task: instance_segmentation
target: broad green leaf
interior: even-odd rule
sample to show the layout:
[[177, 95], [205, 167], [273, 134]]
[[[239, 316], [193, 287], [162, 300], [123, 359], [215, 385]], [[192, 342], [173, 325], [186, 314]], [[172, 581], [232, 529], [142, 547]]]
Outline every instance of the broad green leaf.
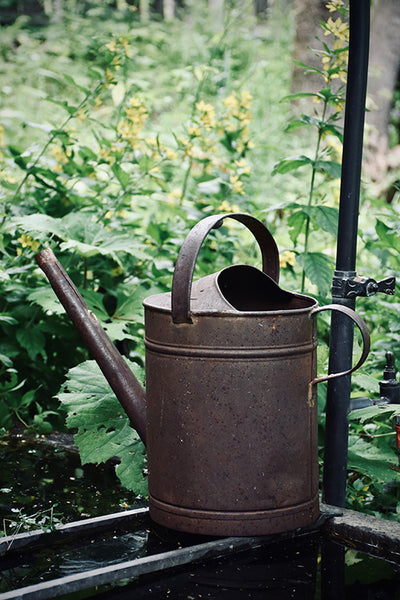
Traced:
[[341, 165], [334, 161], [317, 160], [315, 164], [315, 168], [320, 171], [322, 171], [328, 174], [334, 179], [339, 179], [341, 176]]
[[321, 205], [311, 207], [310, 215], [312, 219], [322, 230], [335, 236], [337, 235], [338, 219], [338, 210], [337, 208]]
[[[352, 374], [352, 381], [360, 388], [374, 394], [379, 394], [379, 384], [378, 380], [370, 375], [363, 373], [356, 372]], [[378, 407], [374, 407], [375, 409]]]
[[316, 285], [319, 291], [322, 296], [327, 296], [331, 285], [334, 265], [333, 260], [324, 254], [317, 252], [310, 252], [298, 256], [298, 261], [303, 266], [306, 276], [310, 281], [312, 283]]
[[[309, 216], [312, 221], [321, 229], [335, 236], [337, 235], [338, 213], [338, 208], [322, 205], [310, 206], [297, 203], [291, 203], [286, 206], [286, 209], [296, 211], [289, 217], [288, 221], [289, 225], [294, 228], [294, 234], [296, 234], [295, 240], [301, 231], [302, 224], [301, 219], [305, 220], [306, 216]], [[300, 227], [300, 231], [295, 231]], [[303, 217], [297, 216], [298, 215], [303, 215]]]
[[376, 226], [376, 232], [383, 246], [387, 248], [395, 250], [398, 253], [400, 253], [400, 237], [397, 231], [389, 227], [384, 223], [381, 220], [377, 219]]
[[16, 337], [19, 343], [27, 352], [31, 360], [35, 360], [37, 356], [43, 352], [45, 345], [45, 338], [43, 334], [39, 329], [35, 327], [31, 329], [18, 329], [16, 333]]
[[[115, 471], [124, 486], [143, 496], [147, 495], [147, 481], [144, 475], [145, 463], [145, 449], [136, 432], [130, 425], [129, 421], [95, 361], [87, 361], [69, 371], [67, 381], [58, 395], [59, 399], [68, 413], [67, 420], [68, 425], [78, 430], [75, 436], [75, 441], [78, 446], [83, 464], [90, 462], [99, 464], [117, 456], [121, 461]], [[136, 363], [129, 363], [137, 373], [140, 368]]]
[[298, 156], [294, 157], [288, 158], [282, 160], [275, 164], [272, 173], [274, 175], [278, 173], [281, 174], [285, 174], [289, 172], [297, 169], [307, 165], [312, 165], [313, 161], [309, 158], [305, 156]]

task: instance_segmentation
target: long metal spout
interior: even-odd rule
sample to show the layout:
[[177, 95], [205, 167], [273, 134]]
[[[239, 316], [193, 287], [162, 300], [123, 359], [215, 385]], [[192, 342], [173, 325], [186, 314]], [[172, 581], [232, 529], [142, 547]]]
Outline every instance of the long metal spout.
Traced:
[[117, 349], [106, 333], [95, 315], [89, 308], [81, 295], [55, 256], [51, 249], [47, 248], [36, 255], [36, 261], [48, 278], [53, 289], [99, 366], [130, 420], [131, 425], [137, 432], [142, 441], [146, 445], [146, 403], [145, 392]]

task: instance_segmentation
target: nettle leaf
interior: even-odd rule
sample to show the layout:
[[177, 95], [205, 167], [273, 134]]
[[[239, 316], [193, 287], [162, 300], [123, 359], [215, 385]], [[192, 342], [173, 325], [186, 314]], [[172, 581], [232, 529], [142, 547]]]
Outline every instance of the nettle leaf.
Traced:
[[338, 208], [320, 205], [311, 207], [311, 213], [310, 215], [312, 219], [322, 230], [335, 236], [337, 236], [338, 222]]
[[19, 217], [17, 217], [10, 219], [10, 226], [13, 232], [16, 226], [26, 233], [34, 235], [36, 232], [47, 233], [52, 235], [54, 234], [62, 239], [67, 238], [67, 230], [62, 220], [43, 214], [38, 213]]
[[[130, 426], [129, 419], [122, 410], [119, 403], [95, 361], [86, 361], [69, 371], [67, 380], [57, 396], [67, 411], [67, 425], [78, 430], [75, 436], [75, 442], [79, 448], [82, 464], [91, 463], [99, 464], [115, 457], [120, 458], [120, 463], [116, 468], [116, 473], [123, 485], [139, 495], [147, 495], [147, 482], [144, 472], [146, 464], [146, 455], [144, 446], [135, 430]], [[138, 374], [139, 370], [143, 378], [143, 371], [139, 365], [127, 361]]]
[[292, 214], [288, 219], [289, 235], [294, 245], [296, 244], [298, 237], [302, 232], [307, 216], [304, 211], [300, 210]]
[[51, 312], [55, 314], [64, 314], [65, 310], [62, 305], [58, 299], [55, 295], [51, 287], [46, 285], [46, 286], [41, 287], [28, 294], [27, 298], [28, 300], [37, 304], [42, 307], [45, 312]]
[[313, 161], [307, 156], [301, 155], [302, 156], [297, 156], [284, 159], [275, 164], [271, 175], [280, 174], [285, 174], [289, 172], [297, 169], [307, 165], [312, 165]]
[[[365, 373], [356, 372], [352, 374], [352, 380], [355, 385], [362, 389], [375, 394], [379, 394], [379, 384], [378, 380], [374, 377]], [[377, 406], [373, 408], [376, 410], [378, 408]]]
[[298, 262], [302, 265], [306, 275], [310, 282], [316, 285], [319, 291], [322, 296], [327, 296], [331, 284], [334, 265], [333, 260], [324, 254], [317, 252], [308, 252], [308, 253], [298, 255]]
[[307, 216], [321, 229], [337, 237], [338, 217], [338, 210], [337, 208], [324, 205], [310, 206], [297, 203], [291, 203], [285, 207], [288, 209], [294, 209], [295, 212], [288, 218], [288, 225], [294, 229], [293, 235], [295, 236], [294, 243], [301, 231], [303, 224]]
[[[368, 407], [361, 409], [353, 410], [349, 415], [349, 420], [360, 422], [361, 424], [374, 419], [384, 414], [388, 417], [390, 417], [395, 414], [400, 414], [400, 405], [393, 404], [389, 405], [376, 405]], [[379, 383], [373, 378], [366, 375], [360, 374], [354, 374], [353, 378], [357, 384], [359, 380], [360, 376], [365, 378], [374, 379], [375, 385], [376, 383], [377, 390], [372, 390], [379, 392]], [[358, 375], [358, 378], [355, 376]]]

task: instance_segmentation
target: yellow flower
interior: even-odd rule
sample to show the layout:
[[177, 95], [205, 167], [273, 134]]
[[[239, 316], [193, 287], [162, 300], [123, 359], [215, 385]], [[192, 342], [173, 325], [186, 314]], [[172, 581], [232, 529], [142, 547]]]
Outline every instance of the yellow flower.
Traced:
[[68, 159], [66, 155], [60, 146], [55, 146], [50, 150], [51, 155], [55, 158], [57, 162], [66, 164], [68, 163]]
[[172, 161], [177, 159], [178, 158], [178, 154], [173, 150], [167, 147], [164, 147], [163, 149], [165, 153], [167, 159]]
[[200, 113], [200, 121], [207, 131], [208, 130], [215, 127], [215, 111], [214, 107], [210, 103], [206, 103], [202, 100], [195, 104], [197, 109]]
[[284, 250], [282, 254], [279, 255], [279, 260], [280, 266], [285, 269], [288, 265], [293, 266], [294, 266], [296, 261], [296, 257], [295, 253], [288, 250]]
[[105, 72], [105, 77], [106, 81], [108, 84], [113, 82], [115, 77], [114, 74], [111, 69], [107, 68]]
[[119, 265], [111, 270], [111, 275], [114, 277], [119, 276], [123, 271], [122, 267]]
[[121, 62], [119, 57], [115, 56], [112, 61], [112, 65], [117, 71], [120, 67], [120, 64]]
[[0, 126], [0, 146], [4, 146], [4, 127], [1, 123]]
[[240, 208], [239, 206], [235, 204], [231, 205], [227, 200], [223, 200], [222, 204], [216, 209], [224, 212], [229, 213], [236, 212], [240, 212]]
[[25, 234], [22, 234], [20, 238], [19, 237], [17, 241], [21, 244], [22, 248], [31, 248], [36, 253], [40, 245], [38, 241], [34, 240], [32, 237]]
[[250, 109], [252, 102], [253, 97], [252, 97], [251, 93], [247, 90], [243, 90], [241, 93], [240, 103], [242, 107], [246, 109]]
[[240, 180], [238, 175], [231, 175], [230, 178], [230, 185], [231, 183], [233, 193], [237, 193], [243, 195], [244, 193], [243, 186], [243, 182]]
[[127, 57], [131, 57], [132, 55], [132, 50], [130, 44], [124, 38], [120, 36], [118, 39], [118, 40], [124, 51], [124, 52]]
[[326, 8], [327, 8], [329, 12], [335, 12], [339, 10], [344, 6], [343, 1], [344, 0], [332, 0], [326, 4]]
[[348, 23], [342, 21], [339, 16], [335, 21], [330, 16], [326, 23], [325, 35], [333, 34], [336, 38], [347, 42], [349, 39], [349, 28]]
[[114, 39], [109, 42], [110, 43], [105, 44], [105, 47], [110, 51], [114, 53], [117, 52], [118, 47], [115, 39]]
[[250, 168], [247, 164], [244, 158], [239, 160], [235, 160], [235, 164], [238, 168], [239, 175], [240, 174], [246, 174], [250, 173], [251, 169]]
[[181, 199], [182, 197], [182, 190], [179, 188], [175, 188], [171, 190], [168, 195], [172, 198], [177, 199]]
[[115, 160], [115, 158], [116, 157], [112, 156], [111, 151], [109, 148], [100, 148], [99, 153], [101, 158], [105, 161], [111, 165], [114, 164]]
[[194, 125], [192, 126], [188, 126], [188, 134], [192, 137], [201, 137], [201, 130], [199, 126], [198, 125]]
[[82, 108], [77, 112], [76, 117], [77, 121], [80, 123], [85, 120], [87, 119], [87, 117], [85, 113], [83, 108]]

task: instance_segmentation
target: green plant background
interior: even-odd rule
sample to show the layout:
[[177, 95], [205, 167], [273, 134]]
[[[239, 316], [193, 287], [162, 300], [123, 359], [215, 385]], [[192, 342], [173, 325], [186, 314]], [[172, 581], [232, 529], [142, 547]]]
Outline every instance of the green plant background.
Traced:
[[[50, 245], [105, 328], [143, 381], [143, 297], [170, 289], [176, 255], [191, 226], [209, 213], [247, 211], [264, 221], [274, 235], [281, 252], [282, 287], [312, 294], [323, 304], [328, 302], [334, 265], [337, 224], [344, 83], [332, 85], [345, 74], [346, 42], [328, 48], [327, 37], [341, 38], [324, 26], [317, 44], [321, 62], [321, 89], [307, 98], [290, 95], [291, 45], [294, 15], [276, 2], [265, 24], [256, 23], [249, 3], [231, 2], [219, 24], [211, 19], [205, 2], [191, 3], [189, 13], [171, 22], [141, 19], [131, 9], [119, 10], [104, 3], [90, 2], [87, 14], [80, 14], [77, 5], [57, 23], [34, 26], [24, 16], [2, 29], [0, 44], [0, 76], [3, 84], [0, 99], [1, 202], [0, 209], [0, 425], [6, 432], [17, 420], [40, 434], [68, 427], [75, 432], [83, 461], [101, 462], [117, 455], [122, 459], [117, 471], [122, 483], [139, 495], [146, 495], [145, 451], [87, 352], [34, 259], [35, 252]], [[351, 414], [348, 503], [353, 508], [400, 520], [399, 477], [391, 409]], [[398, 197], [388, 205], [364, 173], [358, 246], [358, 273], [378, 278], [397, 273], [400, 254]], [[376, 398], [388, 348], [399, 357], [400, 341], [397, 297], [378, 296], [358, 301], [357, 308], [371, 330], [372, 350], [367, 364], [353, 379], [354, 395], [366, 394]], [[200, 255], [195, 276], [200, 277], [234, 262], [260, 263], [251, 238], [239, 226], [227, 225], [211, 235]], [[320, 317], [319, 371], [327, 371], [329, 322]], [[323, 447], [325, 389], [320, 385], [319, 399], [321, 459]], [[305, 110], [295, 104], [309, 99]]]

